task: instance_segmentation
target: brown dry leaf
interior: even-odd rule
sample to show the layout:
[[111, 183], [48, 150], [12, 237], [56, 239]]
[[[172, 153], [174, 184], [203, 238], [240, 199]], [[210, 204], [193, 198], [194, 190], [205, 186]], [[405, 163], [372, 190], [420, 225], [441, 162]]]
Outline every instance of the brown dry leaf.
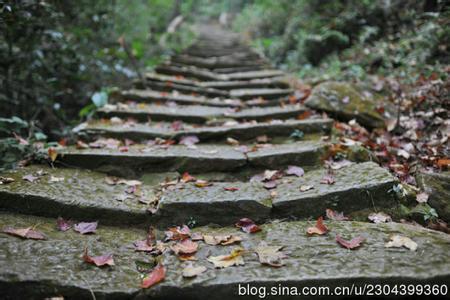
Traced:
[[177, 255], [191, 255], [197, 252], [198, 248], [198, 243], [194, 242], [189, 239], [185, 239], [175, 244], [170, 247], [173, 252]]
[[408, 237], [397, 235], [393, 235], [390, 237], [390, 241], [385, 244], [385, 247], [388, 248], [394, 247], [397, 248], [404, 247], [412, 251], [416, 251], [418, 244]]
[[426, 203], [428, 201], [429, 195], [427, 193], [423, 192], [416, 194], [416, 201], [419, 203]]
[[286, 254], [280, 251], [283, 247], [284, 246], [268, 246], [266, 243], [262, 242], [254, 249], [257, 254], [260, 262], [263, 264], [269, 265], [275, 267], [280, 267], [284, 264], [282, 261], [282, 259], [286, 258]]
[[195, 266], [191, 264], [190, 264], [184, 268], [182, 272], [182, 276], [188, 278], [195, 277], [206, 271], [208, 269], [204, 266]]
[[52, 163], [53, 162], [57, 159], [58, 153], [56, 149], [52, 147], [51, 146], [48, 150], [48, 155]]
[[211, 256], [206, 259], [210, 262], [213, 263], [216, 268], [225, 268], [236, 265], [234, 266], [244, 265], [245, 263], [242, 254], [245, 250], [241, 248], [236, 248], [228, 255]]
[[17, 229], [10, 227], [4, 227], [1, 232], [11, 235], [16, 236], [27, 239], [42, 240], [43, 240], [47, 239], [45, 235], [44, 234], [40, 232], [35, 230], [31, 227]]
[[349, 241], [345, 240], [338, 234], [337, 233], [335, 240], [336, 238], [336, 242], [343, 247], [351, 250], [356, 248], [360, 247], [362, 242], [366, 239], [365, 238], [361, 236], [358, 236], [354, 238]]
[[239, 141], [235, 139], [229, 137], [229, 138], [226, 139], [226, 142], [230, 145], [235, 146], [239, 145]]
[[219, 245], [217, 244], [224, 245], [228, 245], [242, 241], [242, 237], [237, 235], [218, 235], [214, 236], [210, 235], [204, 235], [203, 238], [205, 243], [209, 245]]
[[183, 224], [180, 228], [180, 226], [168, 228], [168, 229], [165, 233], [166, 237], [165, 240], [183, 240], [191, 236], [190, 228], [188, 226], [184, 225]]
[[349, 220], [349, 218], [345, 216], [343, 212], [338, 212], [331, 209], [326, 209], [326, 215], [328, 219], [338, 221], [345, 221]]
[[8, 177], [1, 177], [0, 175], [0, 185], [4, 184], [8, 184], [13, 182], [16, 181], [12, 178]]
[[261, 228], [257, 225], [256, 225], [254, 221], [248, 218], [241, 218], [235, 225], [236, 227], [241, 228], [241, 230], [247, 233], [255, 233], [261, 231]]
[[86, 247], [84, 251], [83, 257], [82, 257], [85, 262], [96, 265], [98, 267], [109, 265], [107, 266], [113, 266], [114, 264], [113, 255], [111, 254], [107, 254], [99, 256], [94, 256], [96, 257], [90, 256], [88, 254], [88, 248]]
[[323, 235], [327, 233], [328, 232], [328, 228], [323, 224], [323, 218], [322, 216], [317, 219], [316, 224], [314, 227], [311, 227], [307, 228], [307, 234], [310, 235], [318, 234], [319, 235]]
[[184, 172], [182, 175], [181, 181], [185, 183], [196, 181], [196, 178], [192, 176], [187, 172]]
[[143, 280], [141, 286], [143, 288], [148, 288], [164, 280], [166, 272], [165, 268], [162, 264], [158, 264]]

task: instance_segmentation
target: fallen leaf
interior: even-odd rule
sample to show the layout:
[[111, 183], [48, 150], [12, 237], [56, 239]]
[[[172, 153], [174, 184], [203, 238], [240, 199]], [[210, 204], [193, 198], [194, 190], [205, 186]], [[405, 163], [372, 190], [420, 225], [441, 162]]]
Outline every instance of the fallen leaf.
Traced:
[[239, 145], [239, 141], [233, 138], [228, 137], [226, 140], [226, 142], [230, 145], [235, 146]]
[[314, 189], [314, 186], [312, 185], [304, 185], [300, 186], [300, 191], [303, 192], [313, 189]]
[[338, 234], [336, 234], [336, 242], [343, 247], [352, 250], [350, 249], [354, 249], [360, 247], [362, 242], [366, 239], [365, 238], [360, 236], [354, 238], [349, 241], [345, 240]]
[[263, 183], [263, 187], [267, 189], [272, 189], [277, 187], [277, 182], [274, 180], [270, 181], [268, 181]]
[[81, 222], [77, 224], [74, 225], [74, 230], [80, 233], [80, 234], [95, 233], [98, 225], [98, 224], [97, 220], [96, 222]]
[[153, 226], [150, 226], [147, 235], [146, 239], [134, 242], [135, 250], [135, 251], [142, 252], [153, 252], [155, 249], [155, 245], [157, 241], [156, 242], [155, 230]]
[[175, 244], [170, 247], [173, 252], [177, 255], [182, 254], [194, 254], [198, 249], [198, 244], [194, 242], [189, 239], [185, 239]]
[[86, 247], [84, 251], [83, 257], [82, 257], [84, 261], [88, 263], [93, 264], [99, 267], [107, 265], [109, 266], [113, 266], [114, 264], [113, 255], [111, 254], [107, 254], [99, 256], [89, 256], [88, 253], [88, 248]]
[[345, 216], [344, 216], [343, 212], [338, 212], [331, 209], [326, 209], [326, 215], [328, 219], [338, 221], [345, 221], [349, 220], [349, 218]]
[[32, 228], [32, 227], [16, 229], [11, 227], [4, 227], [1, 232], [11, 235], [16, 236], [27, 239], [42, 240], [43, 240], [47, 239], [45, 235], [42, 233], [33, 229]]
[[69, 230], [72, 226], [71, 222], [63, 219], [62, 217], [58, 217], [57, 220], [57, 229], [60, 231], [64, 231], [62, 232]]
[[51, 146], [48, 150], [48, 155], [51, 161], [54, 162], [56, 159], [58, 155], [58, 153], [56, 149], [52, 147]]
[[256, 139], [257, 143], [268, 143], [269, 141], [269, 139], [267, 135], [260, 135], [262, 136], [257, 136]]
[[207, 270], [207, 268], [203, 266], [194, 266], [191, 264], [184, 268], [182, 272], [182, 276], [188, 278], [194, 277], [199, 275]]
[[198, 137], [194, 135], [189, 135], [191, 136], [185, 136], [180, 139], [179, 144], [181, 144], [189, 147], [194, 145], [200, 141]]
[[213, 184], [209, 182], [208, 181], [199, 179], [200, 180], [196, 180], [194, 184], [197, 187], [203, 188], [204, 187], [210, 186]]
[[1, 177], [0, 175], [0, 185], [3, 184], [7, 184], [11, 183], [15, 181], [13, 178], [7, 177]]
[[419, 203], [426, 203], [428, 201], [429, 195], [427, 193], [423, 192], [416, 194], [416, 201]]
[[79, 149], [88, 149], [89, 147], [89, 145], [80, 140], [79, 139], [76, 143], [76, 148]]
[[169, 228], [168, 231], [165, 232], [166, 237], [165, 238], [166, 242], [168, 240], [182, 240], [187, 238], [190, 237], [191, 233], [189, 227], [185, 225], [174, 227]]
[[162, 264], [158, 264], [143, 280], [141, 286], [143, 288], [148, 288], [164, 280], [166, 272], [165, 268]]
[[261, 228], [257, 225], [254, 222], [254, 221], [248, 218], [241, 218], [235, 225], [236, 227], [241, 228], [241, 230], [247, 233], [255, 233], [261, 231]]
[[371, 213], [368, 217], [368, 219], [374, 223], [379, 224], [379, 223], [383, 223], [392, 222], [392, 218], [388, 214], [381, 212], [377, 212], [379, 213]]
[[39, 177], [37, 177], [31, 174], [29, 174], [24, 176], [23, 175], [22, 179], [28, 181], [32, 183], [39, 179]]
[[229, 255], [211, 256], [206, 259], [210, 262], [213, 263], [216, 268], [226, 268], [235, 265], [235, 266], [244, 265], [245, 263], [242, 254], [245, 251], [241, 248], [235, 248]]
[[51, 183], [61, 182], [64, 181], [65, 178], [63, 177], [56, 177], [52, 175], [51, 174], [49, 181]]
[[214, 235], [216, 236], [208, 235], [204, 235], [203, 238], [205, 243], [209, 245], [219, 245], [217, 244], [224, 245], [228, 245], [242, 241], [242, 237], [237, 235]]
[[237, 187], [224, 187], [224, 190], [229, 191], [236, 191], [240, 189]]
[[326, 175], [321, 179], [320, 183], [322, 184], [326, 184], [331, 185], [335, 183], [335, 179], [333, 175], [329, 174]]
[[280, 172], [277, 170], [265, 170], [263, 176], [263, 180], [268, 181], [272, 181], [281, 178], [281, 172]]
[[182, 175], [181, 181], [185, 183], [192, 182], [196, 180], [196, 178], [192, 176], [187, 172], [184, 172]]
[[387, 248], [395, 247], [397, 248], [404, 247], [412, 251], [416, 251], [418, 244], [412, 240], [408, 237], [397, 235], [393, 235], [390, 237], [390, 241], [385, 244], [386, 249]]
[[328, 228], [323, 224], [323, 218], [321, 215], [317, 220], [315, 225], [316, 226], [307, 228], [307, 234], [310, 235], [316, 234], [321, 235], [323, 235], [327, 233], [328, 232]]
[[304, 171], [301, 167], [289, 165], [286, 171], [287, 176], [288, 175], [294, 175], [298, 177], [302, 177], [303, 176], [305, 172]]
[[203, 240], [204, 238], [202, 234], [197, 232], [195, 232], [190, 235], [192, 236], [190, 236], [192, 241], [196, 241]]
[[333, 170], [338, 170], [344, 167], [351, 165], [352, 163], [351, 161], [344, 159], [337, 161], [326, 161], [327, 166], [328, 166]]
[[254, 249], [257, 254], [260, 262], [263, 264], [269, 265], [275, 267], [280, 267], [284, 264], [282, 261], [282, 259], [286, 258], [286, 254], [280, 251], [283, 247], [284, 246], [269, 246], [262, 242]]

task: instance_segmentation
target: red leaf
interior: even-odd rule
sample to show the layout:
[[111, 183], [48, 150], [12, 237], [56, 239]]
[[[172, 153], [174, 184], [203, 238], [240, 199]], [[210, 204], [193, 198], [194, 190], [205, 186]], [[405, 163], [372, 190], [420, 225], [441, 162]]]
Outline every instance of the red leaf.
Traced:
[[307, 234], [311, 235], [315, 234], [322, 235], [327, 233], [328, 232], [328, 228], [323, 224], [323, 218], [322, 216], [317, 219], [317, 221], [315, 227], [311, 227], [307, 228]]
[[187, 172], [185, 172], [182, 175], [182, 177], [181, 181], [185, 183], [191, 182], [196, 180], [196, 178], [192, 176]]
[[107, 254], [99, 256], [89, 256], [87, 246], [84, 251], [83, 257], [82, 257], [84, 261], [88, 263], [93, 264], [99, 267], [107, 265], [112, 266], [114, 265], [113, 255], [111, 254]]
[[38, 240], [45, 240], [46, 236], [42, 233], [38, 231], [33, 230], [32, 227], [16, 229], [11, 227], [6, 227], [2, 229], [2, 232], [8, 234], [15, 236], [21, 237], [22, 238]]
[[326, 215], [328, 219], [338, 221], [345, 221], [349, 220], [349, 218], [345, 216], [344, 216], [343, 212], [338, 212], [331, 209], [326, 209]]
[[224, 187], [224, 190], [229, 191], [236, 191], [240, 189], [237, 187]]
[[81, 222], [77, 224], [74, 225], [74, 230], [82, 234], [93, 233], [95, 233], [98, 225], [98, 224], [97, 220], [96, 222]]
[[304, 175], [304, 171], [301, 167], [295, 166], [290, 165], [286, 171], [286, 174], [289, 175], [295, 175], [299, 177], [303, 176]]
[[164, 280], [166, 271], [163, 265], [159, 264], [143, 279], [141, 287], [144, 288], [148, 288]]
[[365, 238], [360, 236], [356, 237], [349, 241], [345, 240], [338, 234], [336, 236], [336, 242], [342, 246], [343, 247], [349, 249], [354, 249], [360, 247], [362, 242], [366, 239]]
[[175, 244], [176, 245], [171, 246], [172, 251], [177, 255], [184, 255], [189, 254], [191, 255], [198, 251], [198, 244], [194, 242], [189, 239], [185, 239], [180, 242]]
[[261, 231], [261, 228], [257, 225], [254, 222], [254, 221], [248, 218], [241, 218], [235, 225], [236, 227], [241, 228], [241, 230], [247, 233], [255, 233]]
[[66, 231], [70, 229], [72, 225], [71, 222], [68, 221], [63, 219], [62, 217], [58, 217], [57, 220], [57, 229], [60, 231]]
[[189, 227], [185, 225], [169, 228], [168, 231], [165, 232], [166, 238], [164, 239], [169, 240], [182, 240], [187, 238], [190, 237], [191, 233]]

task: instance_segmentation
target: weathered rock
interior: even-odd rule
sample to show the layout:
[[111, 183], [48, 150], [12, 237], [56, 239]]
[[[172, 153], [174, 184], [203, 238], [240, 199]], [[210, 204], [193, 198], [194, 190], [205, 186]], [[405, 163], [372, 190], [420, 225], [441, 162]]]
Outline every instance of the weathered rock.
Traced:
[[[388, 102], [367, 91], [363, 91], [359, 86], [348, 83], [338, 82], [325, 82], [316, 86], [304, 104], [314, 109], [321, 110], [329, 113], [345, 120], [355, 119], [362, 125], [372, 128], [385, 126], [384, 122], [386, 117], [392, 117], [393, 110]], [[383, 114], [379, 112], [382, 109], [386, 112]]]
[[214, 57], [204, 58], [186, 55], [176, 55], [171, 57], [171, 61], [187, 65], [193, 65], [201, 68], [205, 68], [210, 69], [227, 67], [248, 66], [255, 66], [266, 63], [265, 61], [257, 56], [246, 53], [234, 53], [230, 55]]
[[328, 134], [331, 130], [332, 120], [328, 119], [309, 119], [305, 120], [289, 120], [277, 122], [251, 123], [245, 123], [233, 125], [224, 125], [195, 127], [185, 123], [182, 130], [173, 130], [171, 124], [161, 122], [150, 124], [137, 123], [132, 126], [117, 125], [107, 124], [103, 122], [95, 122], [85, 123], [77, 127], [75, 131], [80, 137], [91, 139], [101, 136], [122, 139], [127, 138], [136, 141], [158, 138], [172, 139], [179, 140], [182, 136], [195, 135], [203, 142], [213, 140], [219, 140], [231, 137], [240, 140], [246, 140], [253, 139], [259, 136], [266, 135], [269, 137], [284, 137], [289, 136], [295, 129], [300, 130], [305, 133], [323, 133]]
[[423, 172], [419, 173], [417, 177], [417, 181], [422, 190], [429, 195], [428, 204], [435, 209], [439, 216], [439, 217], [448, 222], [450, 221], [450, 171], [439, 173], [427, 173]]
[[[181, 261], [168, 250], [162, 255], [161, 260], [166, 269], [165, 281], [145, 290], [140, 289], [142, 274], [137, 269], [137, 265], [147, 262], [151, 267], [152, 257], [144, 253], [133, 251], [133, 241], [145, 239], [146, 227], [140, 230], [107, 227], [100, 224], [95, 235], [81, 235], [72, 231], [62, 232], [56, 230], [56, 220], [1, 213], [0, 227], [8, 226], [23, 227], [38, 225], [37, 229], [46, 234], [49, 240], [43, 241], [24, 240], [4, 234], [0, 235], [1, 256], [0, 285], [3, 297], [7, 299], [41, 299], [54, 296], [62, 296], [66, 299], [90, 299], [94, 294], [96, 299], [143, 299], [147, 297], [154, 299], [242, 299], [238, 294], [239, 286], [250, 284], [255, 287], [276, 288], [281, 284], [290, 288], [298, 288], [308, 286], [329, 286], [332, 292], [334, 286], [362, 286], [366, 284], [447, 284], [450, 279], [450, 261], [447, 256], [450, 249], [450, 238], [446, 234], [404, 224], [393, 223], [377, 224], [329, 221], [325, 223], [332, 232], [324, 236], [307, 237], [305, 230], [315, 222], [276, 222], [262, 226], [262, 232], [250, 235], [239, 232], [237, 228], [215, 228], [204, 227], [196, 228], [195, 232], [212, 235], [227, 234], [241, 234], [243, 238], [240, 246], [251, 251], [244, 256], [245, 265], [217, 269], [205, 259], [210, 256], [228, 254], [234, 246], [209, 246], [200, 241], [196, 264], [207, 267], [207, 271], [192, 279], [183, 278], [181, 272], [186, 263]], [[262, 265], [253, 251], [262, 241], [272, 246], [283, 246], [287, 256], [283, 261], [284, 267], [274, 268]], [[86, 245], [93, 256], [112, 252], [115, 263], [113, 267], [98, 268], [83, 262], [81, 257]], [[417, 251], [400, 248], [385, 248], [385, 244], [393, 233], [409, 237], [419, 245]], [[361, 235], [366, 238], [361, 247], [352, 251], [340, 247], [335, 241], [336, 233], [348, 238]], [[162, 237], [161, 232], [157, 232], [157, 236]]]
[[150, 119], [156, 121], [173, 121], [178, 120], [195, 123], [204, 123], [213, 119], [222, 119], [227, 118], [239, 120], [251, 120], [264, 121], [274, 119], [286, 119], [296, 117], [307, 109], [301, 105], [286, 105], [282, 107], [278, 106], [264, 107], [254, 107], [241, 109], [195, 105], [171, 106], [164, 105], [144, 104], [145, 103], [130, 105], [120, 103], [116, 105], [108, 105], [99, 109], [97, 112], [101, 117], [108, 117], [133, 118], [142, 121], [147, 121]]
[[[327, 184], [321, 183], [322, 178], [327, 175], [327, 170], [321, 170], [306, 172], [304, 176], [291, 182], [283, 183], [277, 186], [277, 195], [273, 200], [274, 213], [284, 216], [291, 216], [303, 218], [311, 216], [315, 217], [328, 208], [334, 209], [348, 213], [366, 208], [370, 208], [376, 211], [381, 210], [386, 207], [392, 207], [398, 204], [393, 195], [389, 192], [398, 181], [387, 171], [371, 161], [366, 163], [354, 164], [335, 171], [334, 177], [335, 181], [333, 184]], [[300, 188], [307, 185], [313, 185], [312, 189], [300, 192]]]

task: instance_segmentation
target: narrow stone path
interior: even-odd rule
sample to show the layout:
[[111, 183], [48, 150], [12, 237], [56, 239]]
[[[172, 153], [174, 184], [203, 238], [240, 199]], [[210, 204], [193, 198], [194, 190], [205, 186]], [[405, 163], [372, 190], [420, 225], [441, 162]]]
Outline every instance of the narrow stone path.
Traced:
[[[322, 163], [333, 147], [330, 141], [334, 121], [299, 104], [283, 73], [272, 68], [268, 62], [243, 43], [238, 35], [210, 26], [198, 28], [200, 36], [195, 44], [146, 75], [146, 83], [135, 82], [135, 88], [114, 93], [109, 104], [98, 110], [95, 119], [75, 127], [74, 132], [79, 141], [76, 145], [57, 148], [53, 166], [36, 164], [1, 174], [10, 183], [0, 184], [0, 227], [35, 228], [47, 236], [46, 240], [21, 239], [7, 234], [0, 234], [0, 290], [6, 299], [28, 298], [33, 299], [61, 296], [68, 299], [140, 299], [238, 299], [238, 284], [247, 284], [269, 288], [281, 284], [300, 287], [311, 284], [332, 286], [371, 283], [450, 283], [450, 238], [445, 234], [398, 223], [372, 224], [364, 222], [327, 220], [326, 225], [331, 232], [322, 236], [308, 236], [306, 232], [327, 209], [340, 211], [356, 220], [371, 213], [393, 208], [400, 204], [392, 192], [398, 181], [386, 170], [358, 155], [350, 155], [343, 165], [328, 166]], [[206, 257], [229, 254], [236, 245], [212, 246], [201, 241], [194, 265], [207, 267], [205, 272], [194, 278], [183, 278], [182, 271], [190, 262], [180, 259], [168, 248], [158, 257], [134, 250], [133, 243], [145, 239], [148, 226], [156, 227], [157, 239], [163, 239], [163, 232], [168, 226], [192, 225], [193, 231], [205, 235], [239, 235], [242, 239], [239, 246], [246, 250], [243, 265], [216, 270]], [[264, 244], [281, 247], [286, 254], [282, 267], [276, 268], [260, 264], [254, 250]], [[148, 289], [139, 289], [143, 274], [139, 266], [143, 261], [146, 265], [160, 263], [166, 267], [165, 281]], [[73, 231], [61, 232], [56, 229], [57, 217], [85, 222], [100, 221], [96, 234], [82, 235]], [[81, 259], [85, 246], [94, 254], [114, 253], [115, 266], [100, 268], [87, 264]], [[384, 246], [392, 234], [408, 236], [418, 244], [418, 251]], [[347, 239], [362, 235], [365, 240], [361, 247], [351, 251], [336, 244], [335, 237], [338, 233]], [[261, 231], [253, 234], [243, 233], [233, 226], [241, 218], [250, 218], [261, 225]], [[295, 174], [288, 174], [292, 166], [304, 168]]]

